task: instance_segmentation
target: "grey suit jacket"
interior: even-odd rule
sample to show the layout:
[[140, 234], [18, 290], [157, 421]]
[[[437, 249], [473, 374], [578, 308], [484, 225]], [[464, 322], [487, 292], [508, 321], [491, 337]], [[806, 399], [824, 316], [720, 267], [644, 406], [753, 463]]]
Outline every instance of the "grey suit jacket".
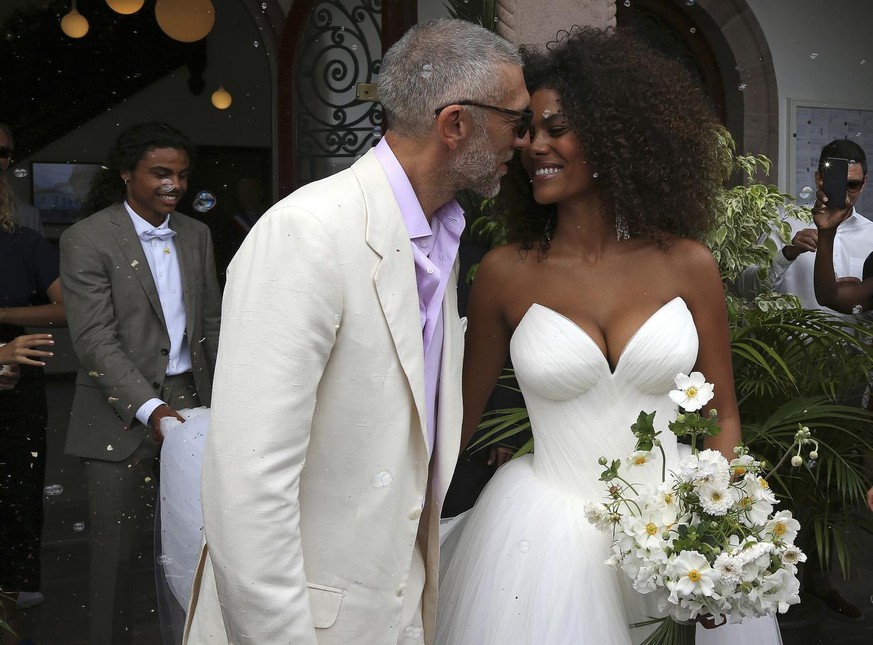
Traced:
[[[65, 451], [81, 457], [120, 461], [128, 457], [151, 431], [135, 419], [136, 410], [150, 398], [159, 397], [165, 376], [170, 342], [159, 297], [146, 257], [127, 210], [119, 203], [90, 216], [65, 231], [61, 238], [61, 281], [70, 332], [80, 364]], [[220, 294], [215, 271], [212, 242], [208, 226], [174, 211], [170, 219], [183, 282], [188, 340], [196, 385], [202, 404], [210, 405], [220, 317]]]

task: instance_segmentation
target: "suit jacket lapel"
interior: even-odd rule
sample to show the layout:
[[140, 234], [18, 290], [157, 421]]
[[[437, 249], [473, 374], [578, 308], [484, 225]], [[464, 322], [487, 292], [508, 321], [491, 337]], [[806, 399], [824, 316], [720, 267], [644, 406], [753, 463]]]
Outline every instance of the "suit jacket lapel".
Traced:
[[394, 341], [399, 360], [409, 383], [415, 405], [418, 413], [423, 440], [427, 446], [427, 437], [424, 374], [424, 356], [418, 293], [409, 237], [391, 188], [383, 169], [371, 150], [352, 167], [359, 180], [365, 202], [366, 218], [366, 243], [382, 258], [375, 272], [374, 282], [384, 315]]
[[123, 204], [114, 205], [110, 214], [110, 222], [114, 225], [110, 229], [127, 263], [133, 270], [152, 306], [162, 323], [166, 326], [164, 315], [155, 283], [141, 244], [129, 215]]
[[442, 505], [455, 469], [460, 447], [462, 412], [461, 374], [463, 355], [464, 333], [458, 314], [456, 288], [458, 276], [459, 262], [455, 261], [442, 305], [444, 336], [440, 373], [440, 388], [438, 394], [438, 410], [436, 435], [433, 458], [432, 494]]
[[186, 327], [189, 345], [200, 340], [193, 337], [193, 324], [196, 318], [194, 313], [196, 305], [196, 291], [194, 284], [195, 277], [198, 275], [196, 246], [191, 234], [192, 232], [178, 213], [174, 212], [170, 218], [170, 226], [176, 233], [174, 244], [179, 260], [184, 296], [186, 319]]

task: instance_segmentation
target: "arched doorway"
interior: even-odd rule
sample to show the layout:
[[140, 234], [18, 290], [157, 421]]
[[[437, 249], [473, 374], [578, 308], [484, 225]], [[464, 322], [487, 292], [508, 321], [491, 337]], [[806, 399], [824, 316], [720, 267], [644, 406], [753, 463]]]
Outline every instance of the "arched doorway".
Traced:
[[383, 52], [417, 21], [417, 3], [398, 0], [297, 0], [288, 12], [279, 48], [278, 75], [278, 173], [280, 198], [305, 183], [333, 173], [349, 165], [369, 148], [380, 133], [381, 114], [379, 108], [358, 84], [376, 82]]
[[738, 151], [766, 155], [774, 162], [772, 173], [776, 176], [778, 160], [778, 97], [772, 56], [759, 24], [745, 0], [634, 0], [630, 3], [616, 2], [616, 27], [630, 29], [651, 46], [681, 61], [689, 71], [700, 79], [727, 128], [734, 137]]

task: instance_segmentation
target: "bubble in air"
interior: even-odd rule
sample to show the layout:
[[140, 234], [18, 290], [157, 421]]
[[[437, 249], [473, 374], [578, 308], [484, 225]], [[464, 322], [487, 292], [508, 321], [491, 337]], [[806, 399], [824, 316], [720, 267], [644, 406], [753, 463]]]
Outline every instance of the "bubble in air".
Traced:
[[599, 173], [595, 172], [592, 175], [593, 178], [597, 178], [599, 177]]
[[860, 314], [863, 310], [863, 309], [862, 305], [858, 304], [852, 308], [852, 313], [856, 315]]
[[531, 544], [527, 539], [523, 539], [518, 542], [517, 546], [520, 552], [524, 553], [528, 553], [531, 549]]
[[165, 566], [172, 562], [172, 557], [168, 555], [164, 554], [161, 554], [157, 559], [157, 563], [163, 566]]
[[745, 82], [742, 82], [737, 85], [737, 89], [740, 91], [744, 91], [746, 89], [747, 85]]
[[266, 10], [267, 8], [267, 3], [262, 3], [261, 6], [262, 10]]
[[390, 486], [393, 482], [393, 477], [391, 473], [387, 471], [381, 471], [375, 475], [372, 481], [373, 488], [381, 488]]
[[201, 213], [206, 213], [216, 206], [217, 200], [215, 196], [209, 191], [204, 190], [198, 193], [193, 204], [194, 210]]
[[161, 179], [160, 184], [160, 191], [164, 193], [170, 193], [175, 189], [175, 185], [172, 179], [166, 177]]
[[866, 59], [861, 59], [860, 62], [861, 65], [865, 65], [867, 63]]
[[258, 48], [260, 44], [259, 41], [254, 41], [253, 44], [254, 47], [257, 48]]
[[375, 126], [372, 132], [374, 137], [379, 138], [382, 136], [382, 130], [380, 126]]
[[809, 55], [809, 57], [812, 61], [813, 60], [817, 59], [819, 55], [817, 52], [814, 52]]
[[48, 496], [56, 496], [62, 494], [64, 489], [62, 485], [55, 484], [53, 485], [48, 485], [44, 487], [44, 493]]
[[697, 31], [695, 27], [691, 27], [689, 31], [693, 34]]
[[72, 527], [74, 532], [81, 532], [83, 531], [85, 527], [85, 523], [81, 521], [73, 523]]
[[551, 114], [550, 110], [544, 110], [543, 114], [542, 115], [543, 119], [548, 119], [551, 115]]
[[624, 0], [624, 3], [623, 3], [625, 7], [630, 7], [631, 5], [631, 1], [629, 0]]
[[17, 178], [26, 178], [29, 174], [27, 169], [23, 168], [17, 168], [13, 171], [13, 175]]
[[685, 3], [688, 6], [692, 6], [695, 4], [695, 0], [686, 0]]
[[428, 78], [432, 76], [433, 70], [433, 66], [429, 63], [427, 63], [422, 66], [421, 75], [424, 78]]
[[813, 194], [813, 190], [810, 186], [805, 186], [800, 190], [799, 195], [800, 198], [805, 200], [810, 198]]

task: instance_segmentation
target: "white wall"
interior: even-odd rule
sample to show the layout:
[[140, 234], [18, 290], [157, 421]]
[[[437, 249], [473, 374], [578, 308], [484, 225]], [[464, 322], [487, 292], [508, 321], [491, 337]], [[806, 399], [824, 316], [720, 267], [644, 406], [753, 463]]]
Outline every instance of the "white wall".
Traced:
[[[868, 0], [747, 0], [767, 39], [772, 55], [778, 87], [780, 132], [779, 137], [780, 158], [778, 184], [785, 191], [789, 186], [789, 152], [790, 142], [788, 105], [789, 99], [831, 104], [836, 107], [873, 108], [873, 2]], [[869, 158], [873, 157], [873, 150], [865, 150]]]

